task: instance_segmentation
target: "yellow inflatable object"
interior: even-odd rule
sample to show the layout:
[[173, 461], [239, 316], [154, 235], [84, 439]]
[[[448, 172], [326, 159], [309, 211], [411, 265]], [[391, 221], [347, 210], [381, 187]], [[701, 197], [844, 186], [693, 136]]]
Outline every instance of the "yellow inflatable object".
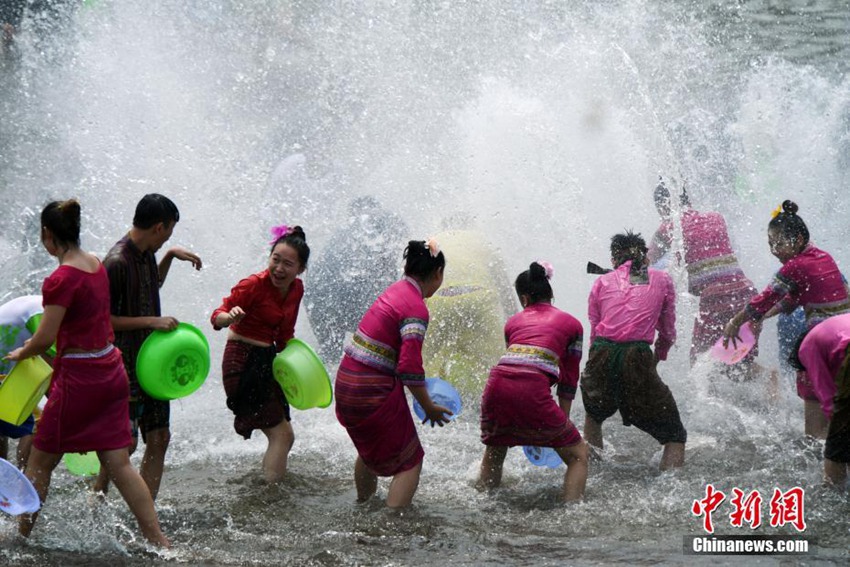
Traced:
[[468, 400], [475, 400], [480, 397], [491, 367], [496, 364], [505, 350], [503, 331], [505, 322], [516, 310], [513, 292], [500, 259], [479, 232], [455, 230], [444, 233], [436, 237], [447, 259], [443, 285], [427, 302], [430, 318], [423, 354], [426, 375], [441, 377], [450, 383]]

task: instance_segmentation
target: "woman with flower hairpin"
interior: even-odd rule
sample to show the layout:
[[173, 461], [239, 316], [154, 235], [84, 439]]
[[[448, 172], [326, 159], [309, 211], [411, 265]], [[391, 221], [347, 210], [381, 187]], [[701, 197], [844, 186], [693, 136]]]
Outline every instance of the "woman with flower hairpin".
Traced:
[[426, 420], [442, 426], [452, 414], [447, 408], [433, 403], [426, 389], [422, 358], [422, 347], [430, 315], [423, 299], [433, 296], [442, 284], [445, 258], [434, 239], [427, 241], [410, 241], [403, 254], [405, 262], [403, 279], [389, 286], [376, 300], [363, 317], [340, 363], [335, 384], [336, 413], [339, 421], [346, 429], [358, 452], [355, 464], [355, 482], [358, 502], [366, 501], [377, 491], [377, 476], [393, 476], [386, 501], [388, 508], [404, 508], [410, 504], [418, 486], [424, 453], [413, 422], [403, 387], [407, 387], [426, 412]]
[[[552, 266], [545, 262], [534, 262], [515, 280], [515, 290], [524, 309], [510, 318], [505, 325], [504, 333], [508, 349], [491, 371], [483, 393], [481, 409], [481, 438], [486, 447], [481, 466], [478, 484], [479, 488], [497, 488], [501, 482], [503, 463], [509, 447], [520, 445], [552, 447], [567, 465], [563, 487], [563, 500], [574, 501], [583, 498], [588, 471], [588, 448], [569, 416], [579, 377], [579, 364], [581, 359], [583, 331], [581, 323], [574, 317], [552, 305], [553, 293], [549, 281], [552, 276]], [[557, 384], [558, 403], [552, 398], [551, 387]]]
[[[807, 331], [834, 315], [850, 313], [850, 299], [846, 282], [831, 255], [811, 244], [807, 226], [801, 217], [797, 215], [798, 204], [786, 199], [775, 212], [768, 226], [768, 243], [772, 254], [783, 264], [771, 283], [728, 322], [724, 330], [725, 340], [735, 343], [741, 326], [748, 321], [752, 321], [758, 326], [763, 320], [781, 312], [790, 313], [799, 306], [805, 307]], [[792, 364], [797, 364], [797, 394], [804, 400], [805, 422], [805, 433], [813, 437], [824, 438], [828, 424], [820, 408], [816, 393], [804, 370], [796, 359], [797, 351], [805, 335], [801, 335], [790, 357]]]
[[229, 328], [222, 366], [223, 383], [227, 397], [227, 406], [235, 414], [234, 429], [247, 440], [255, 429], [260, 429], [268, 438], [268, 447], [263, 459], [263, 472], [265, 480], [270, 483], [281, 482], [286, 472], [288, 455], [294, 442], [294, 433], [290, 423], [289, 405], [281, 388], [274, 380], [272, 369], [273, 359], [293, 336], [298, 313], [304, 290], [302, 281], [297, 277], [306, 269], [310, 253], [305, 234], [301, 226], [289, 227], [282, 225], [272, 229], [273, 240], [267, 269], [241, 280], [213, 313], [211, 319], [214, 329]]

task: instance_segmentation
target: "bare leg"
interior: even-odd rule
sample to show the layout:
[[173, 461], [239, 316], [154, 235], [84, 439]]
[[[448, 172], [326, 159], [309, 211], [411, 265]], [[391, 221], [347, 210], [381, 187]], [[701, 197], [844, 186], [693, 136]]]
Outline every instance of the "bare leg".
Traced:
[[580, 501], [584, 496], [588, 472], [588, 445], [583, 441], [578, 444], [567, 447], [559, 447], [555, 449], [567, 466], [567, 470], [564, 476], [563, 493], [563, 498], [564, 502]]
[[[109, 476], [105, 468], [101, 467], [97, 477], [93, 486], [93, 491], [96, 493], [101, 493], [105, 495], [107, 493], [109, 486]], [[128, 448], [128, 457], [135, 453], [138, 443], [138, 438], [134, 437], [131, 444]]]
[[377, 490], [377, 485], [378, 481], [377, 477], [365, 464], [359, 454], [355, 463], [355, 483], [357, 491], [357, 502], [364, 502], [373, 496]]
[[679, 468], [684, 465], [685, 457], [685, 444], [677, 442], [670, 442], [665, 444], [660, 464], [660, 470], [665, 471], [674, 468]]
[[[47, 453], [32, 447], [25, 471], [27, 477], [36, 489], [40, 500], [43, 505], [48, 495], [52, 472], [62, 458], [62, 454]], [[19, 533], [25, 537], [29, 537], [38, 516], [38, 512], [21, 516], [19, 522]]]
[[504, 446], [485, 446], [485, 450], [481, 464], [479, 478], [475, 486], [479, 490], [493, 489], [499, 487], [501, 483], [503, 470], [503, 463], [507, 453], [508, 447]]
[[826, 482], [831, 485], [841, 490], [843, 490], [847, 480], [848, 470], [847, 472], [848, 465], [845, 463], [841, 463], [825, 458], [824, 461], [824, 469]]
[[166, 548], [170, 548], [170, 543], [161, 531], [153, 500], [149, 488], [141, 476], [132, 466], [129, 459], [129, 452], [124, 449], [97, 452], [103, 469], [107, 471], [111, 479], [136, 518], [143, 535], [150, 543]]
[[288, 455], [294, 443], [294, 432], [289, 421], [284, 419], [281, 423], [271, 428], [262, 430], [268, 439], [268, 447], [263, 458], [263, 469], [264, 479], [269, 483], [277, 483], [283, 480], [287, 469]]
[[393, 478], [390, 485], [386, 502], [387, 507], [394, 509], [404, 508], [410, 505], [418, 487], [422, 463], [421, 461], [413, 468], [397, 474]]
[[591, 417], [586, 415], [585, 419], [584, 434], [584, 438], [588, 444], [600, 450], [603, 449], [603, 443], [602, 424], [596, 421]]
[[805, 424], [805, 434], [818, 439], [825, 439], [829, 423], [821, 409], [818, 401], [812, 400], [804, 400]]
[[162, 479], [164, 468], [165, 457], [170, 440], [170, 431], [168, 427], [146, 432], [145, 437], [145, 451], [139, 471], [150, 491], [152, 498], [156, 500]]
[[18, 440], [16, 452], [17, 465], [20, 468], [25, 466], [28, 460], [32, 447], [33, 435], [26, 435]]
[[771, 405], [777, 405], [781, 399], [779, 381], [779, 372], [775, 369], [765, 369], [765, 372], [768, 372], [768, 400]]

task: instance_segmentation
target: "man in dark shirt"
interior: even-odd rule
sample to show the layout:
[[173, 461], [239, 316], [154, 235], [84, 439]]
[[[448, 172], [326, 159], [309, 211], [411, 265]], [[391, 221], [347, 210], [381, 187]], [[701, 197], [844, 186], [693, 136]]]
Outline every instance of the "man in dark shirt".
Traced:
[[[174, 330], [178, 323], [177, 318], [161, 315], [159, 289], [163, 284], [174, 258], [190, 262], [198, 271], [203, 265], [199, 256], [179, 246], [169, 248], [160, 262], [156, 262], [155, 254], [171, 236], [179, 217], [179, 211], [171, 200], [159, 194], [147, 194], [138, 202], [131, 230], [111, 248], [103, 262], [110, 281], [111, 319], [115, 335], [115, 345], [122, 351], [125, 367], [130, 380], [130, 414], [135, 440], [130, 449], [131, 454], [135, 451], [139, 430], [146, 445], [140, 472], [155, 500], [161, 483], [165, 456], [170, 438], [170, 402], [151, 398], [140, 388], [136, 373], [136, 360], [143, 342], [153, 330]], [[95, 486], [95, 491], [105, 491], [109, 482], [102, 470]]]

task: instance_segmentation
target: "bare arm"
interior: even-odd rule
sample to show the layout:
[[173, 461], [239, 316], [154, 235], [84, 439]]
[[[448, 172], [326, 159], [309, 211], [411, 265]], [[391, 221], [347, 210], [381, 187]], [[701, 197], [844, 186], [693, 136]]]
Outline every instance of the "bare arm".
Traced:
[[427, 417], [422, 422], [430, 421], [432, 426], [436, 424], [442, 427], [444, 423], [448, 423], [449, 419], [444, 414], [450, 416], [454, 414], [446, 407], [434, 404], [428, 393], [427, 388], [423, 385], [414, 385], [406, 384], [407, 387], [422, 407]]
[[140, 317], [116, 316], [112, 315], [110, 319], [112, 324], [113, 330], [117, 332], [144, 329], [149, 329], [169, 331], [177, 327], [179, 321], [173, 317], [141, 316]]
[[222, 312], [215, 315], [214, 322], [215, 327], [222, 328], [229, 327], [229, 326], [242, 320], [246, 314], [240, 306], [235, 306], [227, 312]]
[[196, 254], [180, 246], [175, 246], [168, 249], [158, 265], [159, 281], [160, 288], [164, 283], [172, 263], [175, 258], [182, 261], [189, 261], [196, 270], [200, 270], [202, 266], [201, 258]]

